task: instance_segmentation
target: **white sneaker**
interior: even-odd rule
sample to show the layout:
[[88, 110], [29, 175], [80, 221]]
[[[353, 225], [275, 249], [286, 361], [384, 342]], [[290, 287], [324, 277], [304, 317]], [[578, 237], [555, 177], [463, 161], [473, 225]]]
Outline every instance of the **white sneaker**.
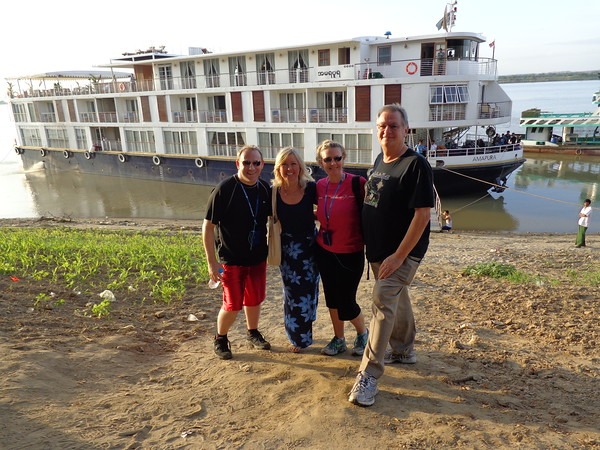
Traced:
[[417, 359], [416, 354], [414, 350], [408, 352], [398, 353], [388, 348], [385, 353], [384, 360], [384, 364], [392, 364], [396, 363], [407, 364], [415, 364]]
[[373, 405], [375, 401], [375, 397], [378, 392], [377, 379], [365, 371], [358, 373], [355, 383], [349, 395], [349, 401], [354, 404], [361, 406], [369, 406]]

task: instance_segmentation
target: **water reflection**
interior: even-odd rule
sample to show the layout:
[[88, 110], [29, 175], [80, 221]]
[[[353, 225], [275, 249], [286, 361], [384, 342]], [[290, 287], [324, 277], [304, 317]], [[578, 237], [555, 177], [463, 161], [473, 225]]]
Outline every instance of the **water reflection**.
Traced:
[[465, 196], [450, 198], [442, 198], [442, 205], [443, 209], [447, 209], [451, 212], [453, 219], [453, 226], [455, 230], [474, 230], [497, 231], [517, 231], [519, 228], [519, 220], [506, 210], [507, 203], [504, 194], [489, 194], [482, 196]]
[[67, 216], [86, 218], [99, 217], [181, 219], [201, 219], [211, 190], [211, 187], [182, 184], [158, 182], [74, 173], [34, 172], [26, 172], [26, 179], [31, 190], [34, 204], [38, 215]]
[[600, 185], [600, 157], [565, 155], [547, 155], [541, 156], [528, 154], [526, 163], [514, 175], [516, 189], [527, 190], [532, 187], [536, 189], [540, 186], [552, 189], [557, 198], [562, 198], [565, 189], [577, 191], [577, 198], [570, 197], [570, 200], [581, 203], [587, 198], [591, 198], [594, 203], [597, 198]]
[[[18, 165], [0, 163], [0, 187], [3, 192], [10, 192], [2, 208], [3, 217], [32, 217], [47, 216], [135, 218], [149, 218], [201, 220], [212, 187], [169, 183], [74, 173], [41, 171], [24, 174]], [[501, 194], [495, 194], [442, 198], [442, 208], [452, 211], [455, 231], [466, 230], [522, 232], [574, 232], [577, 228], [577, 215], [585, 198], [590, 198], [595, 205], [600, 199], [598, 192], [600, 181], [600, 157], [587, 157], [527, 154], [527, 162], [508, 179], [508, 189]], [[592, 223], [591, 233], [597, 231], [596, 224]]]

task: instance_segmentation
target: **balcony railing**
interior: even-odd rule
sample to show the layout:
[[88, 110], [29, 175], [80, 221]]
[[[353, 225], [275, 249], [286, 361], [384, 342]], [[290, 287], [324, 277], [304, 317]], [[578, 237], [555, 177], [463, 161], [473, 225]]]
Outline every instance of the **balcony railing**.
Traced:
[[504, 102], [492, 102], [480, 103], [478, 104], [479, 110], [479, 118], [482, 119], [499, 118], [508, 117], [511, 115], [512, 105], [512, 101], [508, 101]]
[[81, 82], [60, 80], [62, 86], [51, 89], [26, 89], [13, 92], [13, 98], [36, 97], [55, 97], [75, 95], [118, 94], [128, 95], [135, 92], [210, 89], [219, 89], [237, 86], [289, 85], [290, 84], [347, 80], [359, 80], [385, 78], [402, 78], [452, 76], [478, 76], [492, 78], [496, 77], [496, 61], [488, 58], [468, 59], [446, 59], [441, 62], [430, 58], [395, 60], [381, 65], [374, 62], [332, 66], [300, 68], [287, 68], [265, 71], [250, 71], [235, 74], [225, 73], [218, 74], [133, 80], [111, 80], [92, 82], [84, 86], [79, 86]]

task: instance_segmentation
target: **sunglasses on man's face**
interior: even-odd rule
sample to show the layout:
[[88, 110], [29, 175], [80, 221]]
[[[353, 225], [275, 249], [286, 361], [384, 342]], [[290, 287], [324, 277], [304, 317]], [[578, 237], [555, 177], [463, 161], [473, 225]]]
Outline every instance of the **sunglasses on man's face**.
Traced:
[[259, 167], [262, 163], [261, 161], [253, 161], [243, 160], [242, 163], [246, 167], [251, 165], [252, 163], [255, 167]]
[[341, 156], [337, 156], [333, 157], [327, 157], [323, 158], [323, 161], [326, 163], [330, 163], [333, 161], [339, 162], [344, 158]]

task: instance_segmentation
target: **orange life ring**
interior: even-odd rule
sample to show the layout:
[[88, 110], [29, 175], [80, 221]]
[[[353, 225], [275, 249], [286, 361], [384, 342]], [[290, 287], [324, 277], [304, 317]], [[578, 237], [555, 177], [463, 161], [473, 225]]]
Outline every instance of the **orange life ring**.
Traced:
[[124, 83], [120, 83], [119, 86], [119, 90], [120, 92], [124, 92], [126, 89], [126, 87]]
[[406, 66], [406, 72], [410, 75], [412, 75], [416, 73], [418, 69], [418, 67], [416, 63], [414, 62], [409, 62]]

